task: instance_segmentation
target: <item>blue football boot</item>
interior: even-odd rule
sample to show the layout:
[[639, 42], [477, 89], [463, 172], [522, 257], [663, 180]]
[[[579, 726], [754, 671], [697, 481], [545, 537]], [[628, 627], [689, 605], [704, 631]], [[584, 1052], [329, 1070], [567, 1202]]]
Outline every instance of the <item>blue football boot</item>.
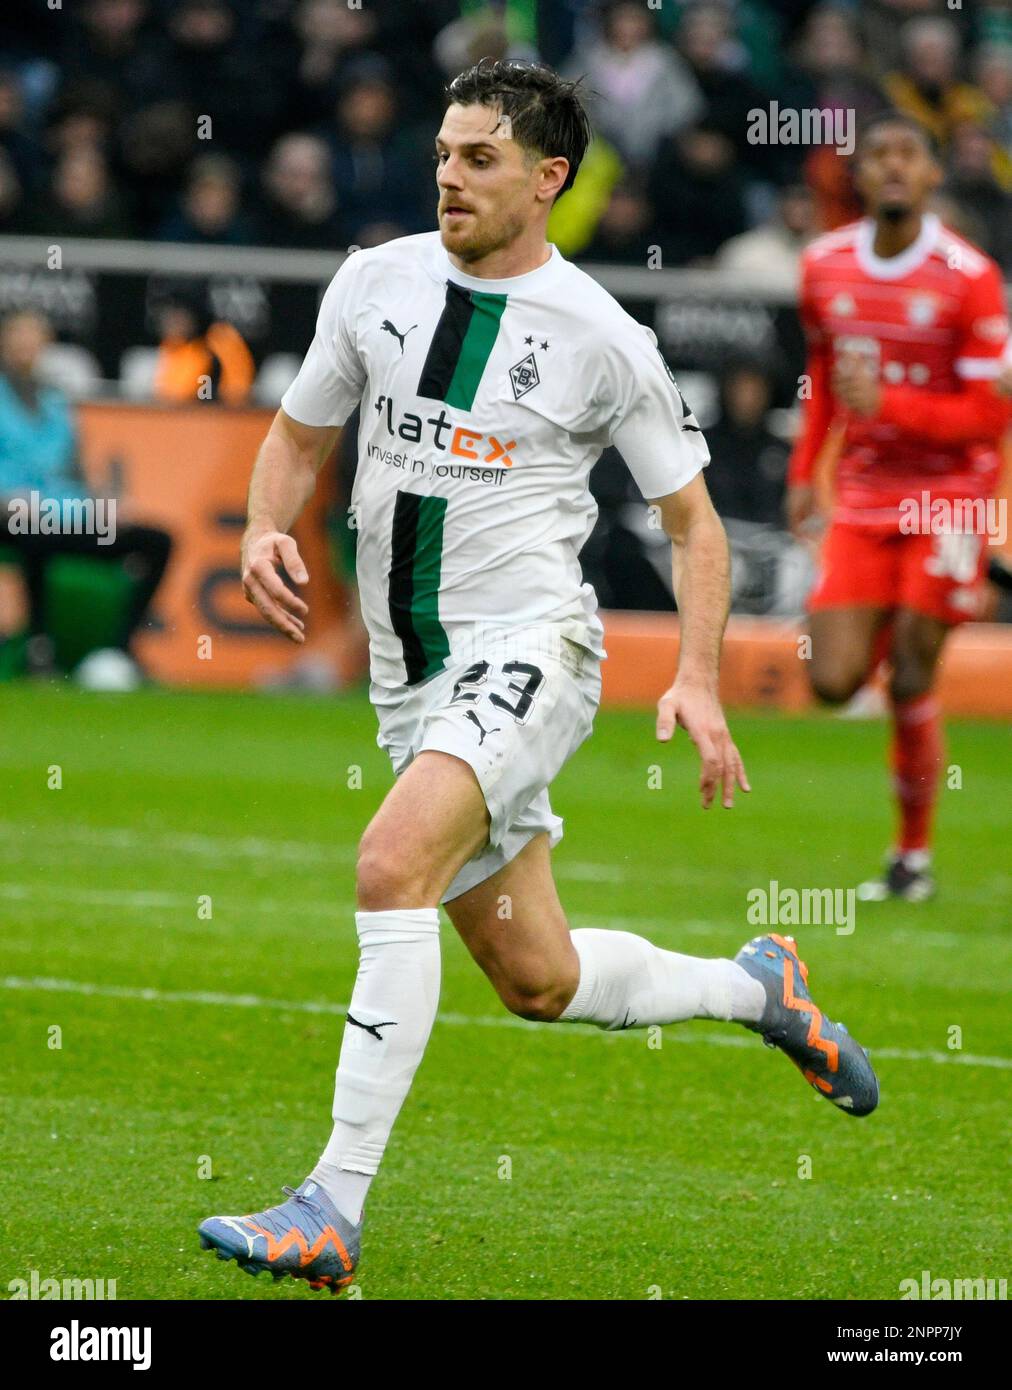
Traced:
[[355, 1227], [340, 1214], [320, 1185], [308, 1178], [299, 1188], [283, 1187], [289, 1201], [249, 1216], [214, 1216], [203, 1221], [198, 1228], [202, 1248], [214, 1248], [219, 1259], [234, 1259], [240, 1267], [254, 1276], [268, 1270], [276, 1281], [286, 1276], [307, 1280], [313, 1289], [328, 1288], [335, 1294], [352, 1281], [360, 1252], [361, 1222]]
[[816, 1090], [846, 1112], [859, 1117], [870, 1113], [878, 1106], [878, 1084], [866, 1050], [857, 1044], [844, 1026], [826, 1019], [812, 999], [807, 986], [808, 969], [798, 956], [794, 938], [771, 934], [754, 938], [739, 951], [734, 961], [763, 985], [766, 992], [766, 1005], [760, 1022], [744, 1025], [761, 1034], [765, 1045], [782, 1049]]

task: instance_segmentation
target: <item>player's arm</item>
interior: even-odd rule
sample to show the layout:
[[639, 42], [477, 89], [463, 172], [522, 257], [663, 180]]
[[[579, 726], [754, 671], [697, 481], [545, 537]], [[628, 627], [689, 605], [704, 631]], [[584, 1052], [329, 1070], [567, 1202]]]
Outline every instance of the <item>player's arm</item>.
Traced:
[[669, 741], [678, 725], [686, 730], [701, 756], [700, 790], [703, 808], [710, 808], [719, 782], [724, 807], [732, 808], [736, 783], [744, 792], [750, 790], [742, 759], [730, 735], [719, 698], [718, 681], [721, 644], [729, 610], [730, 570], [728, 546], [723, 526], [713, 507], [703, 476], [699, 472], [682, 489], [653, 501], [672, 546], [672, 574], [681, 627], [677, 678], [658, 703], [657, 738]]
[[247, 526], [242, 545], [242, 582], [245, 596], [273, 626], [300, 645], [304, 640], [305, 602], [288, 588], [278, 572], [282, 566], [295, 584], [304, 585], [309, 578], [293, 538], [287, 534], [314, 492], [317, 474], [338, 443], [343, 425], [361, 399], [366, 374], [356, 348], [351, 305], [361, 259], [358, 255], [346, 258], [322, 299], [315, 334], [296, 379], [289, 387], [257, 457], [249, 489]]
[[293, 419], [280, 408], [257, 455], [249, 488], [247, 525], [242, 544], [242, 583], [245, 596], [272, 625], [298, 644], [304, 643], [304, 618], [308, 611], [306, 603], [288, 588], [278, 572], [281, 565], [296, 584], [305, 585], [309, 576], [292, 535], [287, 534], [313, 494], [319, 470], [332, 453], [343, 431], [340, 426], [309, 426]]
[[786, 504], [789, 529], [799, 539], [806, 525], [815, 515], [814, 467], [834, 418], [836, 407], [830, 387], [829, 344], [822, 331], [809, 285], [809, 271], [807, 266], [803, 272], [799, 306], [800, 317], [805, 331], [808, 347], [804, 373], [801, 384], [802, 413], [801, 428], [788, 461]]
[[993, 386], [998, 374], [989, 380], [968, 380], [959, 392], [929, 392], [917, 387], [881, 385], [867, 365], [855, 359], [840, 363], [833, 389], [844, 404], [857, 413], [892, 425], [906, 435], [937, 444], [954, 445], [991, 441], [1000, 437], [1008, 421], [1008, 407]]

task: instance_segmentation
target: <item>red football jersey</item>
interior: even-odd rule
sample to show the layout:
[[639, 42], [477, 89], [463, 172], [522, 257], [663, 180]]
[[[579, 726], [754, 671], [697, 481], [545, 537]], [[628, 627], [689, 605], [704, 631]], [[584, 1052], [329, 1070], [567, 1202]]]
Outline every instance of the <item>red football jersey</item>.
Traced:
[[[977, 499], [993, 493], [1000, 465], [998, 445], [1008, 421], [1008, 409], [993, 389], [1009, 333], [1001, 271], [991, 259], [927, 213], [916, 241], [897, 257], [881, 258], [873, 250], [875, 224], [868, 217], [815, 240], [803, 256], [800, 311], [808, 342], [811, 392], [789, 470], [792, 481], [806, 481], [830, 425], [843, 422], [844, 432], [836, 476], [836, 516], [845, 521], [894, 524], [899, 503], [928, 489], [932, 497]], [[829, 386], [837, 353], [864, 353], [875, 362], [882, 384], [882, 405], [875, 418], [860, 417], [838, 403]]]

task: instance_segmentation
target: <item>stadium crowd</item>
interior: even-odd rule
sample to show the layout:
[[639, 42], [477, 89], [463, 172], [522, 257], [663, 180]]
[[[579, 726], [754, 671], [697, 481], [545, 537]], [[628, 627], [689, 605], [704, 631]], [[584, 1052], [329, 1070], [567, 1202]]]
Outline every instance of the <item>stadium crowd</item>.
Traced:
[[433, 226], [432, 144], [444, 80], [484, 54], [543, 59], [573, 76], [584, 75], [592, 92], [596, 137], [575, 190], [554, 213], [553, 238], [568, 256], [642, 264], [647, 245], [660, 246], [665, 266], [792, 267], [807, 237], [860, 215], [847, 164], [831, 146], [749, 142], [750, 111], [769, 109], [853, 111], [856, 121], [890, 105], [913, 113], [934, 133], [944, 158], [943, 210], [950, 222], [1012, 269], [1012, 12], [997, 0], [822, 0], [655, 0], [336, 0], [85, 0], [52, 8], [47, 0], [21, 0], [0, 15], [0, 233], [151, 238], [184, 243], [318, 248], [372, 244]]

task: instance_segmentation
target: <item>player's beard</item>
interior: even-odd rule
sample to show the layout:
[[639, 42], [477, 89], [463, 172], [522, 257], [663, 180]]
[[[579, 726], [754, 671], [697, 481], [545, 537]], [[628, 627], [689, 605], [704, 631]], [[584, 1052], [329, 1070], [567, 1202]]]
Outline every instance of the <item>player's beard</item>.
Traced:
[[879, 215], [883, 221], [890, 223], [899, 223], [913, 210], [909, 204], [890, 203], [880, 207]]
[[457, 234], [451, 233], [448, 239], [442, 223], [440, 229], [444, 248], [466, 263], [472, 263], [480, 260], [510, 244], [522, 232], [524, 225], [522, 217], [505, 214], [497, 217], [486, 215], [483, 219], [473, 215], [469, 229]]

